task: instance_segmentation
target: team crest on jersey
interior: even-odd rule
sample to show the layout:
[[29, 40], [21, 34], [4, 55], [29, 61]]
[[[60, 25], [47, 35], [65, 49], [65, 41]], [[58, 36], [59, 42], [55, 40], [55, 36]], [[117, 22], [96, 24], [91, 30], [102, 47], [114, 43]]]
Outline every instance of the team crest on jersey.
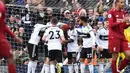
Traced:
[[116, 17], [119, 17], [119, 15], [116, 15]]
[[111, 18], [113, 16], [110, 14], [109, 13], [108, 18]]

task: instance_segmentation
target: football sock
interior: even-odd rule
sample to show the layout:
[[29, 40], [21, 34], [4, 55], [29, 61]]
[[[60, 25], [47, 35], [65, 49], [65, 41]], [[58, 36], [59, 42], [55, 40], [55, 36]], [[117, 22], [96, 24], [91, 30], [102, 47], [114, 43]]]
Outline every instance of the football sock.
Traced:
[[49, 65], [47, 64], [43, 65], [45, 66], [45, 73], [49, 73], [50, 71], [49, 69]]
[[36, 73], [35, 72], [37, 65], [37, 61], [33, 61], [32, 64], [32, 73]]
[[55, 73], [55, 65], [53, 64], [50, 65], [50, 70], [51, 72], [49, 73]]
[[111, 67], [111, 62], [107, 62], [109, 63], [106, 63], [106, 65], [104, 69], [104, 73], [105, 72]]
[[73, 66], [74, 65], [70, 64], [68, 66], [69, 73], [73, 73]]
[[119, 67], [119, 71], [123, 71], [121, 70], [123, 69], [128, 65], [129, 61], [129, 60], [125, 58], [122, 62], [121, 60], [121, 63]]
[[116, 64], [116, 60], [112, 60], [112, 73], [119, 73], [117, 71]]
[[99, 65], [99, 73], [103, 73], [104, 63], [101, 62]]
[[94, 68], [92, 63], [89, 63], [88, 65], [90, 73], [94, 73]]
[[85, 66], [84, 62], [80, 62], [80, 67], [81, 73], [85, 73]]
[[14, 64], [8, 64], [8, 69], [9, 73], [16, 73], [16, 68]]
[[28, 68], [27, 73], [31, 73], [32, 71], [32, 61], [29, 61], [28, 66]]
[[42, 68], [41, 73], [45, 73], [43, 72], [48, 73], [49, 73], [49, 65], [45, 63]]
[[40, 73], [44, 73], [45, 69], [45, 65], [44, 63], [42, 69]]
[[74, 65], [74, 69], [75, 73], [79, 73], [79, 69], [78, 64], [75, 63]]

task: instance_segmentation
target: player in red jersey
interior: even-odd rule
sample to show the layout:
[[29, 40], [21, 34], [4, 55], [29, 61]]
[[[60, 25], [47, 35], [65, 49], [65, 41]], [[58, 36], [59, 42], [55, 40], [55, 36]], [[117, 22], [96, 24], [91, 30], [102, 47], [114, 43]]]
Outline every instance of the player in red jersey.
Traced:
[[[108, 18], [109, 24], [109, 45], [110, 51], [112, 54], [112, 73], [118, 73], [127, 66], [127, 65], [130, 60], [130, 46], [124, 35], [124, 29], [128, 27], [130, 24], [129, 19], [130, 18], [126, 16], [126, 13], [123, 9], [125, 2], [125, 0], [116, 0], [115, 3], [115, 7], [111, 9], [108, 13], [108, 16], [109, 20]], [[126, 57], [121, 63], [118, 69], [117, 70], [116, 63], [116, 62], [118, 55], [119, 52], [123, 52], [124, 53]]]
[[6, 11], [4, 3], [4, 0], [0, 0], [0, 58], [4, 58], [7, 59], [8, 65], [8, 69], [9, 73], [16, 73], [16, 70], [13, 58], [13, 54], [12, 51], [11, 46], [6, 38], [5, 32], [6, 33], [8, 34], [18, 42], [22, 43], [23, 41], [23, 40], [14, 35], [12, 31], [7, 27], [9, 26], [6, 26], [5, 19], [5, 15]]

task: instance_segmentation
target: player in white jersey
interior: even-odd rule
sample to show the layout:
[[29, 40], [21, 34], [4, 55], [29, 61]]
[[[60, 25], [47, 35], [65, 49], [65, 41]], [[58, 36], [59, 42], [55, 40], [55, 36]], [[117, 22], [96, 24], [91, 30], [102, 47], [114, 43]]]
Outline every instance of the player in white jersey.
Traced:
[[30, 60], [28, 64], [28, 69], [27, 73], [32, 73], [30, 72], [35, 73], [36, 65], [37, 67], [38, 53], [38, 44], [41, 38], [40, 34], [39, 36], [40, 32], [41, 31], [45, 31], [46, 28], [49, 27], [49, 26], [41, 24], [36, 24], [34, 27], [33, 31], [29, 40], [28, 43], [27, 47], [28, 49]]
[[[48, 52], [48, 47], [46, 42], [44, 45], [45, 49], [45, 53], [46, 61], [43, 66], [41, 72], [42, 73], [48, 73], [49, 71], [49, 65]], [[61, 27], [59, 28], [64, 27], [65, 24], [66, 26], [66, 24], [59, 22], [57, 23], [57, 27]], [[49, 22], [45, 25], [50, 26], [52, 26], [52, 24], [53, 23]]]
[[[48, 52], [48, 48], [47, 43], [44, 44], [45, 50], [45, 54], [46, 60], [43, 65], [42, 69], [40, 73], [48, 73], [49, 71], [49, 65]], [[56, 26], [61, 28], [65, 26], [63, 25], [67, 25], [66, 24], [59, 22], [58, 22]], [[52, 26], [52, 24], [53, 23], [49, 22], [45, 25], [50, 26]]]
[[61, 52], [62, 48], [62, 42], [66, 41], [65, 40], [63, 32], [59, 27], [56, 27], [58, 22], [58, 19], [54, 17], [50, 19], [52, 20], [51, 21], [52, 27], [50, 27], [47, 29], [46, 30], [42, 38], [43, 41], [47, 41], [48, 43], [47, 42], [49, 53], [50, 67], [50, 73], [55, 73], [55, 68], [56, 60], [58, 62], [62, 62], [62, 50]]
[[78, 64], [76, 62], [76, 58], [78, 50], [78, 41], [77, 43], [78, 39], [78, 34], [76, 30], [76, 28], [74, 28], [74, 22], [72, 21], [70, 21], [69, 25], [69, 29], [67, 33], [68, 35], [68, 40], [66, 40], [67, 44], [67, 47], [68, 51], [67, 49], [68, 54], [67, 52], [68, 60], [68, 67], [69, 73], [73, 73], [75, 70], [75, 73], [79, 73], [78, 69], [79, 71], [78, 66]]
[[[112, 56], [109, 52], [108, 45], [108, 23], [107, 19], [108, 18], [104, 19], [104, 26], [101, 28], [97, 30], [96, 39], [96, 44], [99, 46], [97, 48], [99, 52], [100, 63], [99, 66], [99, 71], [100, 73], [104, 73], [108, 68], [109, 70], [109, 68], [111, 65], [111, 60]], [[104, 69], [104, 59], [108, 59], [109, 60], [106, 64], [106, 65]]]
[[83, 25], [82, 26], [82, 27], [79, 32], [79, 29], [78, 32], [81, 37], [82, 35], [83, 42], [82, 47], [83, 47], [81, 51], [80, 58], [80, 63], [81, 61], [80, 65], [81, 73], [85, 73], [85, 65], [84, 62], [86, 57], [88, 61], [88, 68], [90, 72], [90, 73], [94, 73], [94, 68], [92, 63], [93, 53], [93, 49], [95, 49], [95, 36], [91, 26], [87, 23], [88, 18], [84, 16], [80, 16], [82, 17], [79, 17], [79, 24]]

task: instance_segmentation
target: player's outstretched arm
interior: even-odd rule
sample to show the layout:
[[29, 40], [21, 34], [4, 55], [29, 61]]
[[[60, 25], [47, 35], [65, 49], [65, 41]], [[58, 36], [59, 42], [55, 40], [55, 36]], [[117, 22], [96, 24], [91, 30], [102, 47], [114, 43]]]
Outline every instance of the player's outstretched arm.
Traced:
[[75, 41], [73, 39], [69, 39], [64, 42], [66, 43], [70, 43]]

